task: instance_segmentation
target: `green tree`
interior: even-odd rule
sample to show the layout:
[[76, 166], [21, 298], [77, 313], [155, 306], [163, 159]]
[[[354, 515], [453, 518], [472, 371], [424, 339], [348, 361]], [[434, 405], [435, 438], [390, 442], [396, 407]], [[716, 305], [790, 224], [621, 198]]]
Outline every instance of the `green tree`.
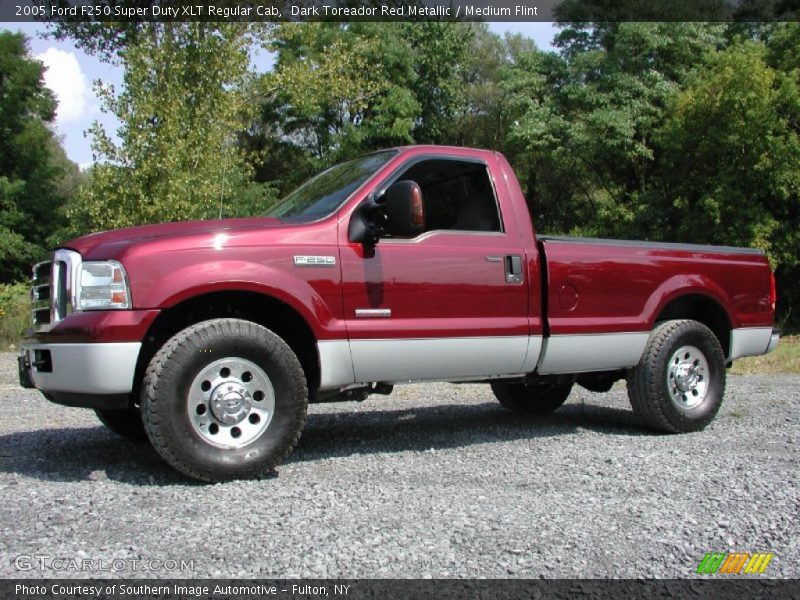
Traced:
[[43, 85], [43, 65], [28, 55], [25, 37], [21, 34], [0, 31], [0, 283], [28, 277], [30, 265], [46, 251], [49, 236], [62, 225], [62, 214], [59, 209], [72, 189], [65, 182], [67, 176], [75, 176], [76, 166], [68, 161], [48, 125], [53, 120], [56, 103], [51, 93]]
[[506, 100], [503, 106], [504, 120], [509, 123], [504, 144], [523, 187], [538, 230], [543, 232], [560, 233], [568, 232], [576, 225], [587, 222], [586, 199], [593, 207], [594, 187], [589, 165], [577, 152], [574, 143], [573, 124], [568, 116], [562, 113], [561, 99], [557, 91], [559, 83], [566, 78], [567, 62], [556, 54], [532, 50], [521, 55], [516, 63], [505, 71], [501, 84]]
[[121, 122], [118, 144], [97, 122], [92, 126], [93, 148], [98, 163], [91, 171], [90, 182], [70, 211], [71, 220], [82, 228], [101, 229], [164, 221], [253, 214], [274, 199], [270, 188], [251, 185], [251, 168], [237, 140], [254, 117], [255, 104], [252, 100], [252, 75], [248, 66], [254, 31], [246, 24], [175, 23], [142, 25], [134, 39], [117, 48], [116, 55], [124, 67], [124, 89], [119, 93], [107, 86], [98, 89], [103, 109], [114, 114]]
[[694, 73], [690, 85], [676, 98], [673, 115], [658, 134], [664, 153], [658, 187], [651, 193], [647, 211], [643, 213], [648, 228], [666, 238], [757, 247], [768, 252], [774, 266], [797, 267], [800, 251], [800, 110], [800, 81], [796, 67], [786, 72], [771, 68], [767, 63], [768, 51], [764, 44], [747, 41], [733, 46], [715, 55]]
[[406, 46], [399, 35], [401, 24], [357, 23], [350, 24], [328, 23], [282, 24], [274, 33], [272, 48], [277, 54], [275, 70], [264, 77], [264, 86], [280, 120], [283, 131], [318, 160], [344, 158], [384, 145], [410, 143], [420, 105], [403, 83], [413, 77], [412, 65], [408, 59]]
[[311, 163], [324, 164], [382, 147], [417, 142], [441, 143], [454, 135], [457, 117], [463, 103], [459, 84], [472, 27], [458, 23], [338, 23], [282, 24], [274, 30], [270, 47], [277, 55], [275, 69], [262, 78], [262, 89], [265, 99], [264, 117], [276, 119], [271, 133], [282, 142], [304, 150]]
[[508, 135], [509, 146], [516, 149], [535, 172], [527, 171], [528, 194], [544, 225], [551, 230], [575, 230], [593, 233], [626, 233], [635, 218], [641, 196], [647, 188], [658, 158], [652, 137], [665, 118], [668, 102], [680, 89], [692, 68], [723, 40], [725, 26], [690, 23], [583, 23], [566, 25], [556, 39], [560, 55], [535, 51], [520, 57], [516, 67], [509, 70], [506, 79], [508, 120], [513, 124]]
[[441, 143], [454, 137], [457, 133], [459, 121], [457, 117], [464, 113], [464, 105], [467, 100], [463, 84], [464, 72], [469, 63], [468, 54], [476, 26], [450, 21], [432, 21], [417, 23], [402, 23], [401, 36], [409, 48], [414, 78], [406, 83], [419, 104], [420, 110], [413, 133], [414, 140], [418, 143]]
[[500, 36], [490, 31], [485, 23], [470, 24], [471, 32], [467, 54], [463, 66], [459, 68], [461, 93], [460, 107], [453, 121], [454, 130], [446, 141], [453, 144], [512, 151], [506, 144], [510, 125], [506, 106], [509, 100], [507, 96], [508, 89], [504, 85], [506, 71], [518, 65], [520, 57], [530, 55], [536, 48], [533, 41], [519, 34]]

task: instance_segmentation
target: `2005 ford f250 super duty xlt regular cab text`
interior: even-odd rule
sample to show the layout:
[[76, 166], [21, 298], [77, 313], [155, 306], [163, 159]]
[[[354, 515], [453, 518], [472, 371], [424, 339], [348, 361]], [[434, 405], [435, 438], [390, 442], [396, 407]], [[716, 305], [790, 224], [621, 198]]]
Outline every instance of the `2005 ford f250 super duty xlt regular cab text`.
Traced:
[[616, 380], [625, 378], [632, 407], [647, 425], [670, 433], [700, 430], [714, 418], [724, 395], [726, 365], [738, 357], [768, 353], [779, 341], [773, 328], [776, 287], [765, 254], [740, 248], [536, 236], [526, 202], [508, 161], [496, 152], [450, 147], [418, 146], [377, 152], [327, 169], [292, 193], [264, 217], [153, 225], [94, 234], [70, 241], [33, 269], [33, 329], [23, 343], [19, 364], [22, 385], [39, 388], [53, 403], [94, 408], [107, 427], [127, 437], [147, 437], [166, 462], [190, 477], [210, 481], [259, 476], [271, 471], [296, 445], [305, 422], [308, 402], [363, 398], [370, 393], [389, 393], [393, 384], [411, 381], [487, 382], [502, 405], [520, 413], [540, 414], [555, 410], [567, 399], [574, 382], [594, 391], [607, 391]]

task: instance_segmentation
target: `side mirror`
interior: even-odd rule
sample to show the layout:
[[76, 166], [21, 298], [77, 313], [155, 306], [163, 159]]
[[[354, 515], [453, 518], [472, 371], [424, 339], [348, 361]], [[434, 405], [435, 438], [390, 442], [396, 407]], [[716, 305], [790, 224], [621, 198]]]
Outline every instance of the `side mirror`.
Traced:
[[424, 206], [421, 189], [416, 182], [409, 180], [402, 180], [394, 183], [387, 189], [383, 204], [388, 218], [386, 226], [386, 231], [394, 236], [416, 236], [424, 230], [425, 224]]
[[348, 230], [348, 236], [351, 242], [372, 245], [377, 244], [380, 238], [388, 234], [395, 236], [413, 236], [423, 232], [425, 224], [424, 209], [421, 189], [415, 181], [404, 180], [393, 183], [379, 199], [371, 196], [353, 213]]
[[385, 197], [377, 199], [372, 194], [366, 201], [359, 206], [353, 214], [348, 229], [348, 237], [351, 242], [364, 244], [370, 246], [376, 245], [381, 236], [385, 235], [385, 229], [387, 218], [383, 205]]

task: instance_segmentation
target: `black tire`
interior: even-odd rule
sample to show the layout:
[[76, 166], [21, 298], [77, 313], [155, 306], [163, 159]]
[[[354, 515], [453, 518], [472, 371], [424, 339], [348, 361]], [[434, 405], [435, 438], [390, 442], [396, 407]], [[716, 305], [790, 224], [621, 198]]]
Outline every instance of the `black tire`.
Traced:
[[[147, 435], [154, 447], [167, 463], [189, 477], [208, 482], [213, 482], [262, 477], [270, 473], [294, 448], [305, 425], [308, 396], [305, 376], [297, 357], [283, 340], [263, 326], [239, 319], [214, 319], [196, 324], [175, 335], [154, 356], [145, 374], [141, 401], [142, 417]], [[253, 422], [254, 413], [260, 418]]]
[[725, 387], [725, 358], [719, 341], [710, 329], [695, 320], [672, 320], [657, 326], [651, 334], [638, 365], [629, 372], [627, 379], [628, 396], [635, 412], [650, 428], [671, 433], [700, 431], [713, 420], [722, 403]]
[[128, 409], [116, 410], [94, 409], [98, 418], [105, 427], [116, 434], [133, 441], [146, 441], [147, 437], [142, 420], [140, 410], [134, 406]]
[[520, 414], [535, 415], [543, 415], [551, 413], [563, 405], [570, 393], [573, 385], [572, 379], [555, 378], [543, 378], [523, 383], [511, 383], [495, 382], [490, 385], [495, 396], [503, 407]]

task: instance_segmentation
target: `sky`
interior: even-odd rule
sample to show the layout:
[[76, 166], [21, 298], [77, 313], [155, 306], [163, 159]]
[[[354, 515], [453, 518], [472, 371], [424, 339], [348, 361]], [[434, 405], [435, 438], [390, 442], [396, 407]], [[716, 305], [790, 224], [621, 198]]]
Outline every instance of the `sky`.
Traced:
[[[0, 30], [21, 31], [28, 36], [30, 54], [45, 64], [44, 84], [52, 90], [59, 104], [53, 128], [61, 139], [67, 156], [84, 170], [92, 164], [91, 140], [85, 133], [94, 121], [100, 122], [109, 134], [115, 132], [119, 124], [114, 117], [101, 111], [99, 101], [94, 92], [95, 81], [102, 81], [104, 85], [113, 84], [118, 91], [122, 85], [122, 69], [102, 62], [78, 49], [69, 41], [60, 42], [41, 36], [47, 29], [38, 23], [0, 23]], [[539, 48], [548, 48], [556, 31], [554, 24], [538, 22], [489, 23], [490, 30], [501, 35], [506, 32], [522, 34], [534, 40]], [[253, 66], [259, 73], [271, 69], [272, 57], [265, 52], [254, 58]]]

